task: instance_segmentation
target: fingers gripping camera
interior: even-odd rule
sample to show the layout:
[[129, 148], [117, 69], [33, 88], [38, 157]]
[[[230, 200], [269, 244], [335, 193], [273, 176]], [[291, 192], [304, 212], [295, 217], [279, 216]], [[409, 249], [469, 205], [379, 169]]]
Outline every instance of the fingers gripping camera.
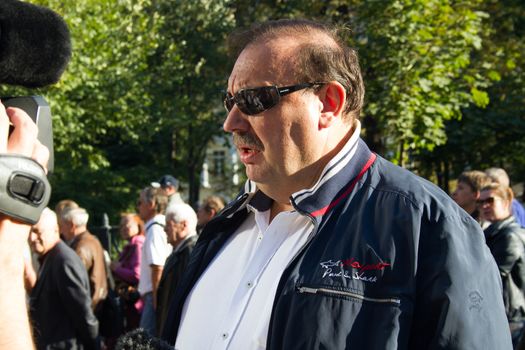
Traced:
[[35, 224], [39, 219], [41, 213], [48, 203], [51, 192], [51, 187], [47, 179], [44, 168], [38, 163], [30, 158], [18, 155], [4, 154], [0, 154], [0, 213], [4, 214], [29, 224]]

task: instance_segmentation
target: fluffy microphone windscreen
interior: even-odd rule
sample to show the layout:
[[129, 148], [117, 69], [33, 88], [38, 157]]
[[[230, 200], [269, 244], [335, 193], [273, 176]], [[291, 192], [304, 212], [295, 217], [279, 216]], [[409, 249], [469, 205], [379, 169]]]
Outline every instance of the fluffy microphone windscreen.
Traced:
[[18, 85], [31, 88], [44, 86], [55, 83], [59, 80], [68, 63], [71, 56], [71, 44], [69, 31], [65, 22], [58, 14], [47, 8], [15, 0], [0, 0], [0, 84]]

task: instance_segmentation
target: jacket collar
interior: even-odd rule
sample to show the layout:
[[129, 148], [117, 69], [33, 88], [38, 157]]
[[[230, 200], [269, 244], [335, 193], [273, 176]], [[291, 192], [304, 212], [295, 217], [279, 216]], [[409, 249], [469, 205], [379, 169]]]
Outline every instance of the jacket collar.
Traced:
[[173, 253], [176, 253], [185, 249], [190, 243], [194, 243], [197, 239], [198, 237], [196, 233], [191, 233], [182, 240], [177, 246], [173, 248]]
[[486, 238], [490, 238], [496, 236], [503, 229], [510, 225], [515, 224], [517, 225], [516, 221], [513, 215], [512, 215], [507, 218], [493, 223], [484, 230], [485, 236]]
[[[371, 152], [365, 143], [360, 137], [360, 124], [358, 120], [356, 129], [351, 137], [345, 145], [329, 162], [325, 167], [316, 183], [310, 188], [301, 190], [293, 194], [290, 199], [295, 209], [314, 217], [321, 217], [351, 193], [357, 182], [374, 162], [376, 158], [375, 154]], [[273, 200], [258, 189], [254, 181], [248, 180], [245, 185], [243, 190], [229, 208], [225, 209], [225, 214], [230, 217], [237, 211], [245, 208], [247, 204], [260, 211], [268, 210], [271, 206]]]

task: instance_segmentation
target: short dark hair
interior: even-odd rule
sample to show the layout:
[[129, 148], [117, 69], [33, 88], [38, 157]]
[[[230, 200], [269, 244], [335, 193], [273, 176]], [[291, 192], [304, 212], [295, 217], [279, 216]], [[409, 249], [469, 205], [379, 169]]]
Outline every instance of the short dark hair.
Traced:
[[336, 44], [314, 40], [305, 40], [303, 45], [299, 49], [296, 62], [298, 68], [295, 74], [298, 83], [311, 82], [337, 81], [344, 87], [347, 97], [344, 113], [358, 118], [364, 102], [365, 89], [359, 64], [358, 56], [356, 50], [348, 46], [344, 38], [348, 28], [340, 27], [304, 19], [282, 19], [268, 21], [261, 23], [256, 23], [248, 29], [242, 29], [232, 32], [228, 39], [228, 46], [230, 54], [236, 59], [245, 48], [259, 40], [275, 36], [298, 35], [307, 35], [315, 32], [324, 34], [333, 40]]
[[491, 178], [483, 172], [478, 170], [474, 170], [470, 171], [465, 171], [458, 176], [457, 182], [462, 182], [469, 186], [474, 192], [481, 191], [482, 188], [488, 185], [492, 182]]

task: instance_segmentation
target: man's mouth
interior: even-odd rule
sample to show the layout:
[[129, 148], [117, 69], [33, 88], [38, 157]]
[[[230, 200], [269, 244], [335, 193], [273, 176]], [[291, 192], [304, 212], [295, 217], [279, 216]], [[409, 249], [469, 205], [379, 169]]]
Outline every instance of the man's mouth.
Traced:
[[233, 137], [233, 141], [238, 151], [240, 158], [241, 162], [245, 164], [253, 163], [255, 161], [255, 157], [265, 149], [262, 143], [255, 135], [248, 133], [234, 133]]
[[237, 147], [241, 162], [245, 164], [251, 163], [254, 161], [254, 157], [261, 152], [257, 149], [249, 146], [243, 146], [239, 145]]

